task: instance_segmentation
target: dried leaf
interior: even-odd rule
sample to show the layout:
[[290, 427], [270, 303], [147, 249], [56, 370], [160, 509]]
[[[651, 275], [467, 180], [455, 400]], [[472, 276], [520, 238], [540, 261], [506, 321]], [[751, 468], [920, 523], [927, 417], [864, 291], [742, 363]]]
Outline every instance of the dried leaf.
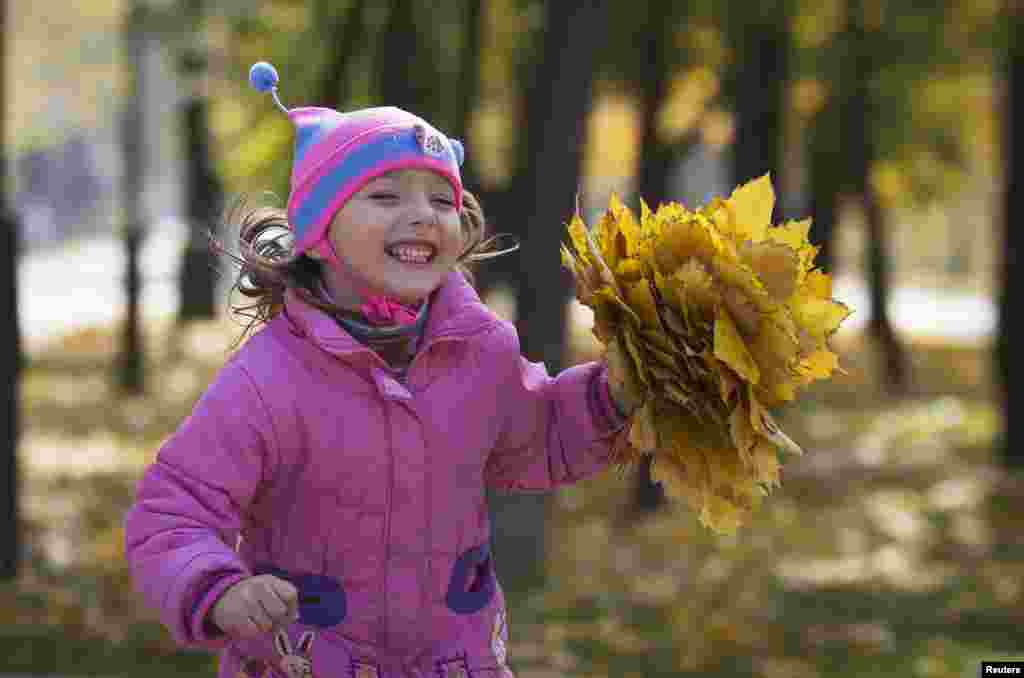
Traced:
[[734, 226], [734, 235], [737, 241], [746, 240], [763, 241], [770, 223], [775, 197], [769, 174], [766, 174], [735, 189], [725, 203], [732, 214]]
[[786, 302], [796, 289], [800, 264], [797, 253], [784, 244], [767, 241], [763, 242], [747, 242], [741, 244], [739, 248], [741, 260], [753, 270], [769, 295], [778, 303]]
[[658, 448], [658, 436], [653, 417], [653, 406], [649, 401], [635, 412], [630, 434], [630, 444], [642, 453], [652, 453]]
[[719, 307], [719, 311], [715, 324], [714, 356], [728, 365], [739, 375], [747, 381], [755, 384], [760, 381], [760, 370], [729, 314], [723, 307]]
[[618, 339], [613, 339], [606, 347], [605, 356], [608, 372], [609, 385], [626, 400], [628, 405], [631, 409], [637, 407], [644, 399], [645, 389], [634, 368], [626, 356]]

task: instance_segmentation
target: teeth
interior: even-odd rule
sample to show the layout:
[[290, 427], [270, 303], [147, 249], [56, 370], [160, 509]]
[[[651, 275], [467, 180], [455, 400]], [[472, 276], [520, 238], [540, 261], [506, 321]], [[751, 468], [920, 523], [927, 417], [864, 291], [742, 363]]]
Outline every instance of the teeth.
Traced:
[[391, 248], [392, 255], [401, 260], [421, 263], [425, 263], [432, 257], [433, 253], [432, 249], [428, 247], [424, 247], [402, 245]]

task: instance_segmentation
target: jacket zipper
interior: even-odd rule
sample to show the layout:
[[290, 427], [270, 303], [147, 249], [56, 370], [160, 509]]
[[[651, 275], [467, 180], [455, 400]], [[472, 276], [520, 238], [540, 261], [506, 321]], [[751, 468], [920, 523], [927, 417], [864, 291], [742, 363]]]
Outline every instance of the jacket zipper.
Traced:
[[[388, 508], [385, 518], [385, 549], [384, 574], [382, 588], [382, 595], [386, 588], [390, 571], [390, 558], [392, 503], [394, 480], [394, 453], [389, 452], [389, 480], [387, 490], [386, 504]], [[417, 359], [431, 347], [444, 342], [466, 340], [490, 328], [494, 323], [488, 323], [470, 333], [462, 334], [451, 334], [436, 336], [417, 350], [416, 354], [405, 371], [405, 381], [407, 382]], [[382, 616], [383, 641], [388, 641], [388, 616], [386, 611]], [[390, 435], [391, 428], [389, 420], [389, 446], [393, 448], [393, 439]], [[376, 352], [370, 351], [381, 363], [385, 362]]]

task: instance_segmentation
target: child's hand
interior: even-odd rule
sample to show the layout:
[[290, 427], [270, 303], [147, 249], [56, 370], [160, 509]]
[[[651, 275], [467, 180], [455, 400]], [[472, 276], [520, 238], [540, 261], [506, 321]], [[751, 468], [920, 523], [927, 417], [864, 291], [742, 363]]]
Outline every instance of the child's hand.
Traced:
[[275, 628], [298, 620], [298, 591], [293, 584], [272, 575], [260, 575], [245, 579], [232, 586], [222, 595], [214, 606], [210, 616], [214, 624], [226, 634], [235, 637], [249, 637], [265, 633]]

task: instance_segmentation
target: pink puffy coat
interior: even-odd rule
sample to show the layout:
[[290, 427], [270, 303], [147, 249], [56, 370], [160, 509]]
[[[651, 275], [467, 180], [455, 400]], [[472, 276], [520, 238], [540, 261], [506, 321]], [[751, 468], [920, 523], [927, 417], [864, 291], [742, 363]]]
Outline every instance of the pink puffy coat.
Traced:
[[[134, 583], [146, 602], [155, 608], [178, 644], [221, 651], [219, 678], [314, 676], [318, 678], [507, 677], [505, 602], [491, 559], [485, 486], [511, 491], [546, 491], [590, 476], [608, 467], [612, 439], [624, 423], [610, 407], [603, 364], [588, 362], [550, 377], [543, 365], [522, 359], [515, 327], [491, 314], [459, 273], [453, 271], [434, 295], [420, 348], [402, 384], [377, 354], [351, 337], [332, 318], [289, 294], [284, 310], [229, 359], [187, 419], [165, 443], [143, 477], [125, 521], [126, 553]], [[300, 620], [282, 631], [244, 640], [231, 640], [206, 622], [217, 596], [242, 578], [270, 572], [294, 583], [300, 590]]]

